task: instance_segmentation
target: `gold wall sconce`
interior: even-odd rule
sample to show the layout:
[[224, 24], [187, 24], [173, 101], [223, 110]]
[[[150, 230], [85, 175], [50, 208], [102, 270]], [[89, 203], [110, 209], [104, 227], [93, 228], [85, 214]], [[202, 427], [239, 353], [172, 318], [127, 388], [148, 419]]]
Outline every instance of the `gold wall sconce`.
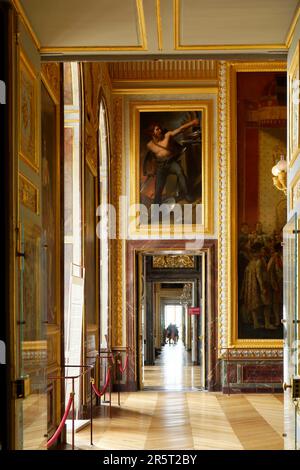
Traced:
[[280, 155], [280, 159], [276, 164], [276, 165], [272, 167], [273, 183], [275, 187], [279, 190], [284, 192], [285, 196], [287, 194], [286, 189], [287, 191], [287, 163], [284, 157], [284, 155]]

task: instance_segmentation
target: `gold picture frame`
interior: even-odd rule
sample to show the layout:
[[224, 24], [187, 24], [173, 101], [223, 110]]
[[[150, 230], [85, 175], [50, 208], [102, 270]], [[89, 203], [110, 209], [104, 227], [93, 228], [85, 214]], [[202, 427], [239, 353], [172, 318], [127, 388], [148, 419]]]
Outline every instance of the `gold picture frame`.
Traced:
[[299, 88], [299, 81], [300, 77], [299, 72], [299, 56], [300, 52], [299, 47], [299, 41], [293, 55], [291, 63], [288, 69], [288, 88], [289, 112], [289, 125], [288, 160], [288, 164], [291, 169], [300, 151], [300, 104], [299, 99], [300, 95]]
[[228, 147], [228, 166], [229, 196], [227, 213], [228, 227], [228, 234], [229, 240], [227, 252], [228, 259], [229, 285], [230, 290], [227, 302], [228, 320], [229, 333], [228, 340], [228, 348], [254, 349], [275, 349], [283, 347], [283, 339], [261, 339], [255, 338], [240, 339], [238, 333], [238, 239], [238, 223], [237, 219], [238, 213], [237, 165], [237, 113], [237, 74], [240, 72], [286, 72], [286, 63], [282, 62], [263, 62], [251, 63], [245, 62], [239, 63], [233, 62], [228, 64], [227, 69], [227, 74], [228, 80], [227, 84], [228, 110], [230, 112], [229, 131], [228, 136], [230, 143]]
[[166, 233], [170, 233], [172, 237], [177, 237], [181, 238], [186, 235], [192, 239], [195, 233], [195, 238], [201, 234], [209, 234], [213, 233], [213, 156], [212, 148], [213, 124], [213, 100], [179, 100], [175, 101], [164, 100], [158, 101], [131, 102], [130, 106], [130, 201], [131, 207], [137, 207], [141, 202], [141, 191], [142, 183], [141, 176], [142, 172], [141, 153], [141, 136], [145, 130], [145, 122], [149, 121], [151, 117], [155, 117], [155, 120], [162, 120], [161, 124], [164, 126], [163, 116], [169, 115], [170, 120], [172, 113], [176, 114], [176, 119], [182, 112], [182, 117], [186, 115], [201, 114], [201, 120], [201, 145], [199, 168], [199, 179], [201, 182], [201, 198], [194, 197], [202, 205], [201, 210], [201, 224], [193, 223], [179, 227], [174, 222], [167, 225], [157, 224], [141, 223], [139, 217], [134, 214], [129, 213], [129, 235], [155, 236], [162, 235]]
[[38, 116], [38, 88], [37, 90], [38, 82], [37, 75], [33, 67], [22, 50], [20, 52], [20, 66], [19, 89], [19, 154], [22, 160], [31, 167], [34, 171], [39, 172], [39, 168], [40, 164], [39, 159], [38, 145], [39, 139]]

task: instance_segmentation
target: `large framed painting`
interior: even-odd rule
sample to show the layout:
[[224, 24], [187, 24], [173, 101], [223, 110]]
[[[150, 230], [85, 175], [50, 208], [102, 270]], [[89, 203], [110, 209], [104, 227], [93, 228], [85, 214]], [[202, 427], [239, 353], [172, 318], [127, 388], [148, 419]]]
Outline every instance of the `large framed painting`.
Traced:
[[285, 68], [283, 64], [261, 64], [255, 65], [241, 64], [231, 68], [233, 110], [236, 110], [236, 126], [231, 137], [231, 142], [236, 142], [236, 147], [232, 151], [230, 164], [232, 181], [231, 204], [231, 250], [230, 255], [233, 265], [232, 274], [232, 310], [233, 314], [232, 343], [240, 346], [251, 347], [282, 347], [283, 330], [282, 325], [283, 291], [282, 231], [286, 223], [287, 201], [285, 192], [276, 188], [273, 183], [272, 168], [282, 157], [286, 158], [287, 140], [287, 88]]
[[38, 141], [39, 143], [38, 128], [37, 90], [37, 78], [35, 70], [26, 57], [22, 50], [20, 53], [20, 66], [19, 89], [19, 133], [20, 137], [19, 144], [19, 153], [21, 158], [33, 169], [38, 172], [39, 168]]
[[212, 231], [212, 202], [213, 188], [212, 175], [213, 167], [211, 143], [212, 139], [212, 101], [166, 101], [156, 102], [133, 102], [130, 109], [131, 117], [131, 173], [130, 190], [131, 198], [130, 229], [139, 233], [156, 234], [162, 231], [165, 235], [170, 233], [179, 234], [207, 233]]
[[289, 166], [291, 167], [295, 161], [300, 151], [300, 124], [299, 120], [300, 106], [299, 79], [299, 43], [298, 43], [291, 62], [288, 72], [289, 103], [289, 147], [288, 158]]

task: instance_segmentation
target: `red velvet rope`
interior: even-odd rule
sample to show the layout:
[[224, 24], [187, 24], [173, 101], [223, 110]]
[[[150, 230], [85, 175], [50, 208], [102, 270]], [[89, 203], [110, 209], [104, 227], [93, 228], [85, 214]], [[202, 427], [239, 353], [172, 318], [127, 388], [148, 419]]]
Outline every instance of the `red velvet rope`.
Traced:
[[124, 373], [128, 366], [128, 356], [127, 354], [125, 361], [124, 367], [122, 367], [121, 363], [121, 359], [119, 362], [119, 369], [122, 375]]
[[57, 429], [54, 434], [47, 442], [47, 448], [51, 447], [57, 440], [61, 433], [64, 425], [69, 413], [74, 397], [72, 393], [71, 393], [69, 398], [67, 406], [65, 410], [65, 412], [61, 421]]
[[110, 382], [111, 373], [109, 368], [107, 373], [106, 380], [106, 381], [102, 390], [100, 392], [93, 382], [92, 383], [92, 387], [95, 393], [98, 397], [101, 397], [105, 392]]

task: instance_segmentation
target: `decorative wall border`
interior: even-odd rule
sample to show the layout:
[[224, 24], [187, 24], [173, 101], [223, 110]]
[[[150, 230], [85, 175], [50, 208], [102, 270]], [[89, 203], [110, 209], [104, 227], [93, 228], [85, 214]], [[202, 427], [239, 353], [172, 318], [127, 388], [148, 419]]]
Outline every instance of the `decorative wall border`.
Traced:
[[[219, 224], [219, 241], [218, 264], [219, 268], [218, 285], [218, 307], [219, 312], [218, 329], [218, 357], [222, 359], [232, 358], [239, 359], [282, 359], [283, 353], [281, 346], [273, 345], [269, 347], [262, 341], [252, 340], [251, 344], [246, 344], [251, 340], [242, 342], [244, 344], [233, 344], [231, 341], [232, 334], [231, 329], [233, 319], [232, 300], [232, 287], [228, 281], [232, 273], [231, 252], [232, 234], [230, 233], [231, 221], [230, 223], [232, 185], [230, 161], [231, 155], [231, 150], [230, 125], [232, 114], [230, 94], [230, 64], [222, 60], [219, 64], [219, 85], [218, 108], [219, 150], [219, 209], [218, 214]], [[253, 63], [245, 63], [238, 66], [244, 69], [257, 70], [258, 67], [264, 68], [261, 64]], [[266, 64], [265, 69], [273, 69], [271, 64]], [[283, 64], [279, 62], [278, 67], [281, 71]]]
[[219, 84], [218, 107], [218, 119], [219, 159], [218, 175], [219, 185], [219, 211], [218, 215], [219, 221], [218, 267], [219, 272], [218, 281], [218, 309], [219, 313], [218, 330], [218, 340], [219, 348], [226, 348], [228, 345], [228, 313], [227, 311], [229, 291], [228, 286], [228, 255], [227, 251], [228, 229], [227, 211], [228, 201], [228, 183], [229, 179], [228, 175], [227, 148], [228, 144], [227, 140], [228, 128], [227, 79], [228, 81], [226, 61], [219, 62]]
[[111, 189], [112, 203], [115, 208], [117, 216], [116, 231], [116, 239], [112, 241], [112, 286], [114, 286], [111, 293], [112, 297], [111, 327], [112, 341], [112, 346], [122, 346], [123, 330], [123, 243], [119, 236], [120, 232], [119, 219], [118, 215], [120, 210], [119, 198], [122, 194], [122, 159], [123, 141], [122, 137], [123, 129], [123, 98], [119, 96], [113, 98], [113, 129], [114, 141], [112, 164], [112, 175], [114, 175], [114, 183]]

